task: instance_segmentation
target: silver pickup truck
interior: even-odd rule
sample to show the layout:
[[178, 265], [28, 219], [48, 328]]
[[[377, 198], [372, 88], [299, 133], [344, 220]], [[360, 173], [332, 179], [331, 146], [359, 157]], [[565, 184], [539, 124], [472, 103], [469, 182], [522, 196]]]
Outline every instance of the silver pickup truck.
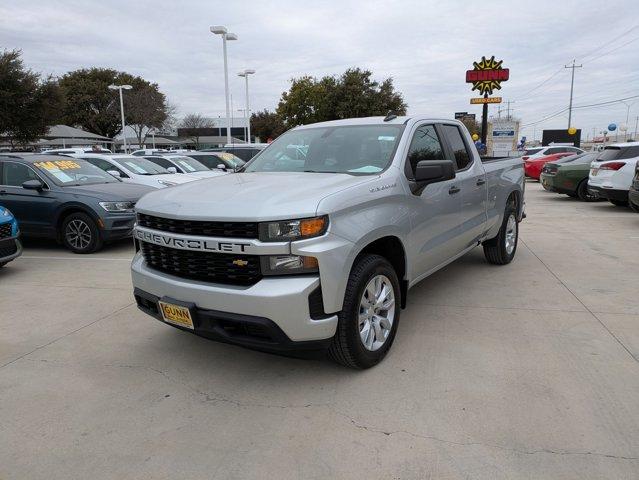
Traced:
[[139, 309], [162, 321], [208, 338], [272, 352], [325, 349], [334, 360], [353, 368], [368, 368], [379, 362], [391, 347], [410, 288], [426, 277], [481, 244], [489, 263], [508, 264], [516, 253], [519, 223], [524, 215], [524, 171], [521, 159], [506, 159], [483, 163], [462, 123], [419, 116], [401, 117], [390, 116], [335, 121], [297, 127], [282, 135], [235, 174], [206, 179], [149, 193], [137, 203], [137, 222], [134, 233], [136, 253], [132, 263], [133, 290]]

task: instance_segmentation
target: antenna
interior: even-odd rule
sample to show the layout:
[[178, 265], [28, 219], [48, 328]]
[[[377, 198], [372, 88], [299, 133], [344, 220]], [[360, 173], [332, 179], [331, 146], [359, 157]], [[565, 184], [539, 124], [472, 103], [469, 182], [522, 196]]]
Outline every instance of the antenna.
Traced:
[[389, 110], [386, 116], [383, 121], [386, 122], [392, 121], [393, 120], [397, 118], [397, 115], [393, 113], [393, 112]]

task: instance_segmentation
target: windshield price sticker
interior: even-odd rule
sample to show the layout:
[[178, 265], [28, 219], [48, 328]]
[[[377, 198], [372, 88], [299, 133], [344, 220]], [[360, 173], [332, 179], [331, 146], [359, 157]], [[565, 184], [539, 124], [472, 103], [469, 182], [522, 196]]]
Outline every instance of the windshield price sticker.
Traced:
[[81, 167], [78, 163], [70, 160], [55, 160], [57, 161], [36, 162], [35, 166], [42, 169], [50, 171], [67, 170], [80, 169]]

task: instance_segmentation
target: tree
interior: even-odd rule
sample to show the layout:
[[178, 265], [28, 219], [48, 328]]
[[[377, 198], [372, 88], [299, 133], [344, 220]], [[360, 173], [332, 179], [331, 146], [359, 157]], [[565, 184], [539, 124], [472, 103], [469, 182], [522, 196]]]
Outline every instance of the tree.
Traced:
[[88, 131], [111, 138], [121, 132], [121, 123], [119, 97], [119, 91], [107, 88], [112, 84], [120, 85], [127, 84], [133, 86], [131, 90], [124, 91], [125, 121], [135, 129], [139, 143], [143, 143], [150, 128], [160, 128], [168, 114], [168, 106], [165, 96], [160, 92], [157, 84], [151, 83], [138, 76], [105, 68], [90, 68], [77, 70], [66, 74], [60, 79], [59, 83], [65, 98], [64, 122], [70, 125], [76, 125]]
[[481, 125], [475, 120], [469, 117], [465, 117], [461, 119], [461, 121], [466, 127], [469, 131], [471, 135], [477, 133], [475, 134], [481, 135]]
[[19, 49], [0, 53], [0, 135], [6, 135], [13, 147], [16, 143], [28, 143], [47, 133], [48, 127], [57, 123], [60, 113], [62, 101], [59, 89], [51, 77], [41, 80], [39, 75], [24, 68]]
[[370, 71], [357, 68], [350, 68], [339, 77], [331, 76], [326, 76], [318, 80], [314, 77], [305, 76], [292, 80], [289, 91], [283, 92], [276, 111], [283, 119], [285, 126], [289, 128], [298, 125], [323, 121], [354, 117], [377, 116], [385, 115], [390, 111], [398, 115], [406, 114], [406, 105], [401, 94], [395, 91], [391, 77], [380, 83], [371, 79], [372, 75]]
[[267, 141], [270, 139], [274, 139], [286, 131], [286, 127], [280, 115], [274, 112], [271, 112], [266, 109], [262, 111], [253, 113], [250, 120], [251, 124], [251, 133], [259, 138], [263, 141]]
[[181, 130], [180, 134], [189, 137], [195, 144], [195, 149], [199, 148], [199, 139], [202, 134], [201, 128], [212, 128], [216, 126], [214, 120], [196, 113], [192, 113], [186, 115], [179, 124]]

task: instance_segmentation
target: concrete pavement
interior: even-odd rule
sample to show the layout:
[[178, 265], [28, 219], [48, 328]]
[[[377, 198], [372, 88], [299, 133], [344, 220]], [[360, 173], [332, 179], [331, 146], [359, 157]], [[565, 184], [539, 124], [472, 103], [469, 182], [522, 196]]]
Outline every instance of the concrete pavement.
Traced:
[[91, 256], [78, 256], [46, 243], [28, 244], [23, 257], [0, 272], [0, 479], [259, 479], [388, 478], [480, 479], [547, 478], [560, 479], [639, 478], [639, 224], [639, 215], [606, 203], [587, 204], [543, 191], [538, 183], [527, 183], [527, 213], [515, 262], [502, 268], [486, 264], [480, 248], [424, 281], [411, 291], [394, 346], [383, 364], [364, 372], [346, 370], [329, 362], [284, 358], [211, 342], [168, 327], [138, 312], [133, 303], [128, 267], [133, 247], [126, 241]]

